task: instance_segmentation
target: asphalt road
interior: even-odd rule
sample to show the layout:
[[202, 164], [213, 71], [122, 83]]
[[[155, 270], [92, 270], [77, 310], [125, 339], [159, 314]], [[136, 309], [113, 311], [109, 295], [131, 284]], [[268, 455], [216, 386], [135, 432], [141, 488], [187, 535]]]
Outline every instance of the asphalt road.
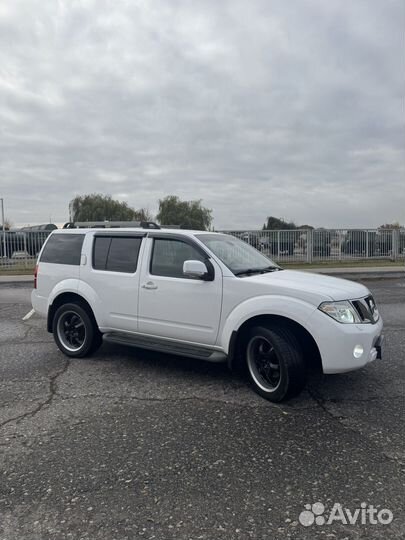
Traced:
[[[0, 286], [0, 539], [5, 540], [88, 539], [92, 540], [155, 539], [310, 539], [405, 538], [405, 449], [404, 395], [405, 391], [405, 284], [397, 280], [367, 281], [377, 300], [385, 322], [385, 358], [360, 371], [345, 375], [311, 378], [307, 391], [288, 403], [273, 405], [260, 398], [225, 367], [105, 344], [93, 358], [69, 361], [56, 348], [41, 319], [35, 316], [24, 323], [21, 319], [30, 310], [28, 284]], [[363, 503], [390, 510], [394, 517], [392, 524], [345, 524], [341, 521], [304, 527], [298, 519], [306, 504], [324, 503], [327, 517], [336, 502], [353, 512]]]

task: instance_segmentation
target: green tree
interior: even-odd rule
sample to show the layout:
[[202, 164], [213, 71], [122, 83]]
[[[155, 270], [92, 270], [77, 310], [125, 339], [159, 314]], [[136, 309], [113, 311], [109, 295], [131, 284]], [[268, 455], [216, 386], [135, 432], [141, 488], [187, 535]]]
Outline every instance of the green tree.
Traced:
[[144, 209], [136, 210], [132, 208], [125, 202], [121, 202], [113, 199], [108, 195], [94, 193], [81, 196], [76, 196], [69, 204], [71, 219], [74, 221], [102, 221], [106, 220], [111, 221], [150, 221], [151, 217], [148, 211]]
[[159, 211], [156, 217], [157, 221], [162, 225], [177, 225], [183, 229], [208, 230], [212, 222], [212, 210], [209, 209], [202, 206], [202, 200], [186, 201], [179, 200], [179, 197], [171, 195], [159, 200]]
[[266, 222], [263, 227], [263, 230], [270, 230], [289, 229], [289, 230], [298, 228], [294, 222], [287, 222], [282, 219], [271, 216], [269, 217], [268, 217]]

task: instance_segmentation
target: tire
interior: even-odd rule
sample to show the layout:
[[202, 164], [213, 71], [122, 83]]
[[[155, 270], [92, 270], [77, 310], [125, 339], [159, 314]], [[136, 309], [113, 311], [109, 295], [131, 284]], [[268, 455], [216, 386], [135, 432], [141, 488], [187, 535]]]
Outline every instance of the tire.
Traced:
[[246, 341], [245, 356], [247, 371], [250, 382], [257, 393], [266, 399], [273, 402], [279, 402], [297, 395], [304, 388], [306, 381], [306, 366], [300, 345], [293, 332], [288, 328], [277, 326], [270, 328], [259, 326], [251, 328]]
[[52, 330], [55, 342], [58, 347], [66, 356], [79, 358], [88, 356], [99, 348], [102, 342], [102, 335], [99, 330], [93, 315], [83, 304], [75, 303], [62, 304], [56, 311], [52, 323]]

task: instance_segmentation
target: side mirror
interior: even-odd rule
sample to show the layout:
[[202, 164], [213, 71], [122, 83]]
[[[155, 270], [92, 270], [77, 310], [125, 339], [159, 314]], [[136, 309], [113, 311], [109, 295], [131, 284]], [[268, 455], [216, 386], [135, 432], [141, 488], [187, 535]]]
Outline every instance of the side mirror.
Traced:
[[183, 271], [184, 275], [195, 278], [204, 278], [208, 273], [207, 265], [203, 262], [198, 260], [186, 260], [183, 264]]

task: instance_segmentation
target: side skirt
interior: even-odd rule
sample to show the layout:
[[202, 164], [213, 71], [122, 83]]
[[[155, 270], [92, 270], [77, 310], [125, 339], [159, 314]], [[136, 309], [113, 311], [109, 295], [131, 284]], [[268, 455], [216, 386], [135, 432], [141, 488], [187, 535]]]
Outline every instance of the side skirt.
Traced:
[[227, 356], [224, 352], [211, 348], [194, 344], [177, 341], [151, 336], [113, 332], [108, 332], [103, 335], [103, 339], [107, 342], [128, 346], [132, 346], [155, 351], [213, 362], [226, 362]]

